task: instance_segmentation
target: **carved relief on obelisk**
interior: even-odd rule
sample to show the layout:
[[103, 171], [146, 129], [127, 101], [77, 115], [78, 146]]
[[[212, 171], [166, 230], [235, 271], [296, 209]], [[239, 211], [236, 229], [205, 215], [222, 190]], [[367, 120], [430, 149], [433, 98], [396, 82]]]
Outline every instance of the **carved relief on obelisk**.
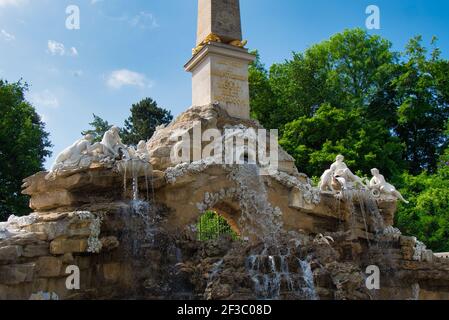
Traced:
[[242, 35], [239, 0], [198, 0], [198, 29], [196, 46], [193, 50], [193, 56], [185, 66], [186, 70], [192, 73], [192, 103], [196, 106], [218, 103], [233, 117], [247, 119], [249, 118], [249, 109], [248, 64], [256, 59], [243, 46], [247, 43], [242, 40]]

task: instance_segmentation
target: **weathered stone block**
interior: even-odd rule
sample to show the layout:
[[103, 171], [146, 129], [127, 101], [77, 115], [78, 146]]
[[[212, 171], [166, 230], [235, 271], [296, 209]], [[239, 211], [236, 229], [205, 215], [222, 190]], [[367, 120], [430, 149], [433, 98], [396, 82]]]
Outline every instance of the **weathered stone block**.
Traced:
[[88, 243], [86, 239], [56, 239], [51, 242], [50, 247], [50, 252], [55, 255], [62, 255], [66, 253], [80, 253], [87, 252], [88, 247]]
[[58, 222], [47, 222], [45, 223], [36, 223], [26, 227], [27, 230], [34, 233], [35, 232], [43, 233], [47, 235], [48, 240], [52, 240], [62, 235], [66, 232], [65, 230], [67, 226], [67, 224], [66, 223]]
[[[16, 235], [9, 239], [10, 242], [14, 243], [14, 245], [26, 246], [26, 245], [38, 243], [38, 242], [46, 240], [47, 236], [41, 233], [26, 232], [24, 233], [20, 233]], [[29, 227], [25, 227], [25, 231], [27, 228]]]
[[76, 257], [76, 263], [75, 263], [81, 270], [85, 270], [91, 268], [91, 258], [89, 257]]
[[48, 210], [56, 208], [71, 206], [77, 204], [77, 199], [69, 191], [65, 190], [55, 190], [57, 191], [45, 192], [41, 193], [32, 195], [30, 202], [30, 207], [34, 210]]
[[13, 285], [20, 284], [26, 282], [32, 282], [35, 274], [36, 264], [34, 263], [30, 263], [28, 264], [14, 265], [0, 266], [0, 284]]
[[433, 262], [435, 257], [432, 251], [430, 250], [425, 250], [422, 254], [422, 260], [428, 262], [432, 263]]
[[42, 214], [41, 219], [42, 221], [47, 222], [52, 222], [64, 219], [65, 218], [69, 215], [69, 212], [53, 212], [48, 214], [44, 213]]
[[63, 260], [62, 258], [63, 263], [68, 264], [73, 264], [75, 260], [72, 253], [66, 253], [65, 255], [64, 253]]
[[101, 240], [100, 240], [102, 244], [102, 250], [105, 251], [110, 251], [115, 249], [118, 248], [119, 244], [120, 244], [117, 238], [113, 236], [109, 237], [102, 238]]
[[103, 274], [104, 278], [106, 281], [115, 282], [119, 279], [121, 272], [121, 265], [118, 263], [109, 263], [111, 264], [107, 264], [103, 265]]
[[414, 252], [414, 251], [413, 247], [402, 247], [401, 250], [403, 257], [404, 260], [413, 260]]
[[31, 258], [34, 257], [44, 256], [49, 254], [49, 245], [47, 244], [40, 244], [38, 245], [29, 245], [24, 248], [23, 255], [25, 257]]
[[37, 265], [38, 275], [41, 277], [47, 278], [52, 277], [56, 277], [60, 275], [62, 266], [62, 262], [59, 258], [51, 257], [47, 256], [49, 257], [40, 257], [38, 260]]
[[0, 248], [0, 261], [16, 261], [23, 253], [23, 248], [20, 246], [15, 245], [13, 246], [8, 246]]
[[403, 246], [410, 247], [414, 248], [416, 244], [417, 240], [415, 237], [401, 236], [400, 239], [400, 245]]

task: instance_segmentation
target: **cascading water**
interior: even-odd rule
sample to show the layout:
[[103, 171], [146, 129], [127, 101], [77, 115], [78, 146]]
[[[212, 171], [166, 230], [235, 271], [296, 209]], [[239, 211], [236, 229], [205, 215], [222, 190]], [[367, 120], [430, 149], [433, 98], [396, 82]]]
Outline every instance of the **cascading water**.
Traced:
[[278, 299], [282, 296], [289, 296], [298, 299], [310, 300], [317, 299], [315, 292], [313, 276], [310, 265], [307, 261], [299, 259], [297, 254], [299, 247], [299, 242], [295, 242], [295, 249], [281, 243], [281, 234], [283, 234], [282, 213], [279, 208], [273, 208], [268, 201], [268, 194], [263, 176], [261, 176], [257, 165], [246, 164], [233, 168], [230, 178], [238, 185], [242, 215], [240, 224], [245, 227], [243, 231], [248, 237], [264, 244], [263, 248], [247, 256], [246, 267], [254, 286], [255, 295], [260, 299]]
[[[138, 159], [123, 159], [117, 163], [117, 171], [123, 175], [124, 196], [126, 197], [128, 193], [127, 186], [127, 182], [129, 178], [132, 178], [132, 199], [129, 204], [130, 208], [131, 217], [140, 221], [140, 223], [135, 223], [134, 229], [139, 230], [143, 229], [143, 236], [135, 235], [133, 242], [134, 241], [140, 244], [134, 243], [132, 247], [133, 254], [137, 254], [137, 252], [142, 245], [147, 246], [154, 246], [154, 238], [156, 231], [156, 225], [160, 218], [155, 212], [154, 203], [154, 189], [151, 163]], [[139, 177], [144, 177], [146, 185], [146, 199], [144, 200], [140, 197], [139, 182]], [[149, 189], [149, 181], [151, 181], [152, 189], [151, 187], [152, 199], [150, 201]], [[143, 223], [143, 226], [138, 226]]]
[[147, 245], [154, 245], [154, 237], [157, 229], [156, 224], [158, 221], [158, 217], [153, 211], [150, 203], [146, 201], [138, 200], [131, 200], [131, 207], [133, 215], [140, 219], [143, 223], [144, 227], [143, 229], [144, 233], [144, 240]]
[[294, 297], [295, 299], [310, 300], [316, 300], [317, 298], [315, 291], [313, 276], [309, 263], [305, 260], [299, 259], [295, 254], [291, 252], [291, 248], [265, 245], [261, 253], [250, 255], [247, 260], [247, 268], [253, 282], [256, 296], [260, 299], [276, 300], [286, 295]]
[[139, 200], [139, 178], [144, 176], [146, 187], [146, 200], [150, 201], [150, 194], [149, 182], [151, 182], [151, 199], [154, 204], [154, 185], [151, 164], [142, 160], [132, 159], [124, 159], [117, 163], [117, 171], [123, 175], [123, 180], [124, 196], [126, 197], [128, 192], [127, 188], [128, 174], [132, 179], [132, 197], [133, 201]]
[[[376, 235], [382, 234], [385, 228], [383, 219], [375, 200], [372, 195], [370, 191], [366, 190], [344, 190], [342, 193], [342, 197], [345, 201], [348, 207], [348, 210], [351, 214], [352, 224], [355, 225], [355, 220], [357, 216], [358, 211], [363, 221], [365, 231], [367, 235], [366, 239], [369, 239], [368, 233], [371, 231]], [[357, 204], [359, 210], [355, 207], [355, 203]], [[373, 230], [369, 230], [369, 226], [371, 226]]]

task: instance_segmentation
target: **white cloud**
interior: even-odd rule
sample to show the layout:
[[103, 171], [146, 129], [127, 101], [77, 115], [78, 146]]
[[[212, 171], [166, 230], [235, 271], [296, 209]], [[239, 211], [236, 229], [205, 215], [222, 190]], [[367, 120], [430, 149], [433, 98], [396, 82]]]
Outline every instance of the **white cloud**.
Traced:
[[27, 2], [27, 0], [0, 0], [0, 7], [13, 6], [18, 6], [23, 4]]
[[48, 52], [52, 55], [57, 55], [62, 56], [66, 55], [69, 56], [74, 57], [78, 56], [78, 51], [75, 47], [71, 47], [68, 51], [66, 48], [64, 44], [53, 40], [48, 40], [47, 49], [48, 47]]
[[11, 41], [15, 40], [15, 36], [9, 33], [3, 29], [1, 29], [0, 34], [4, 40], [5, 39], [7, 41]]
[[104, 1], [102, 0], [92, 0], [90, 1], [91, 5], [96, 5], [94, 4]]
[[126, 69], [117, 70], [112, 72], [107, 78], [107, 85], [112, 88], [119, 89], [124, 86], [134, 86], [143, 88], [146, 87], [151, 87], [152, 85], [151, 81], [147, 79], [147, 77], [143, 74], [135, 72]]
[[158, 27], [159, 27], [159, 25], [156, 20], [156, 19], [153, 14], [148, 12], [142, 11], [131, 19], [130, 18], [129, 23], [134, 27], [138, 27], [144, 29], [154, 29]]
[[41, 92], [35, 93], [30, 94], [30, 100], [32, 104], [38, 107], [54, 108], [52, 109], [54, 109], [59, 107], [60, 105], [59, 101], [56, 96], [47, 89]]
[[57, 42], [53, 40], [48, 40], [48, 51], [53, 55], [58, 55], [63, 56], [65, 53], [65, 48], [64, 44]]

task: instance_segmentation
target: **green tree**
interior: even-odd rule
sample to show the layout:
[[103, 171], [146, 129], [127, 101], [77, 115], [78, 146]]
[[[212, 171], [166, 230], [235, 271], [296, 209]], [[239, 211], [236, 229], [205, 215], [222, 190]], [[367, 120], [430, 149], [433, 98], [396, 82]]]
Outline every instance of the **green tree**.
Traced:
[[404, 233], [418, 237], [418, 239], [426, 243], [427, 246], [436, 252], [449, 252], [449, 150], [443, 155], [439, 169], [433, 174], [424, 172], [416, 176], [406, 173], [401, 177], [403, 189], [401, 190], [405, 198], [410, 201], [410, 205], [400, 205], [396, 218], [397, 225]]
[[45, 126], [36, 112], [32, 105], [25, 100], [24, 95], [28, 88], [28, 86], [20, 81], [16, 83], [10, 83], [0, 79], [0, 221], [6, 219], [10, 214], [23, 215], [30, 212], [28, 204], [29, 200], [27, 196], [21, 194], [21, 187], [23, 179], [43, 169], [43, 163], [45, 158], [52, 154], [48, 149], [52, 146], [49, 140], [49, 135], [45, 130]]
[[81, 134], [84, 135], [90, 134], [93, 135], [94, 139], [95, 142], [99, 142], [103, 139], [104, 134], [113, 126], [108, 123], [108, 121], [104, 120], [100, 117], [94, 114], [93, 115], [93, 121], [89, 124], [91, 127], [91, 129], [82, 132]]
[[[404, 167], [403, 160], [404, 147], [401, 142], [391, 131], [396, 125], [393, 81], [398, 72], [398, 56], [391, 51], [391, 43], [375, 35], [371, 35], [360, 29], [346, 31], [308, 49], [303, 53], [294, 53], [291, 60], [272, 66], [269, 75], [270, 87], [274, 97], [276, 109], [272, 110], [273, 115], [268, 124], [281, 130], [281, 145], [295, 157], [298, 168], [312, 176], [321, 174], [335, 158], [338, 153], [344, 154], [355, 169], [369, 172], [370, 168], [376, 166], [389, 176], [401, 171]], [[262, 118], [262, 124], [266, 125], [266, 121]], [[259, 118], [258, 113], [254, 112], [255, 116]]]
[[[125, 119], [124, 127], [120, 129], [120, 135], [124, 143], [130, 145], [137, 145], [139, 141], [150, 139], [154, 133], [157, 127], [163, 124], [167, 124], [172, 121], [173, 117], [169, 111], [158, 107], [156, 102], [150, 98], [146, 98], [131, 107], [131, 115], [126, 121]], [[93, 120], [90, 124], [91, 129], [83, 131], [81, 135], [91, 134], [95, 137], [95, 141], [97, 142], [101, 141], [105, 132], [109, 130], [112, 126], [109, 122], [94, 114], [93, 116]]]
[[[386, 116], [382, 111], [389, 103], [383, 104], [390, 97], [384, 94], [396, 72], [397, 54], [391, 52], [391, 43], [375, 35], [371, 35], [360, 29], [353, 29], [337, 34], [328, 40], [310, 47], [303, 53], [293, 53], [292, 59], [272, 66], [268, 75], [269, 91], [274, 95], [265, 102], [269, 104], [274, 104], [274, 108], [264, 107], [268, 112], [273, 113], [271, 127], [282, 129], [284, 125], [303, 116], [312, 117], [321, 105], [328, 103], [335, 107], [346, 109], [363, 107], [372, 110], [374, 115]], [[256, 60], [256, 70], [260, 70], [259, 74], [265, 75], [263, 66]], [[260, 114], [256, 108], [255, 115]], [[254, 80], [250, 76], [250, 83]], [[260, 121], [265, 125], [264, 121]]]
[[232, 230], [230, 226], [225, 219], [214, 211], [206, 211], [200, 218], [197, 224], [198, 236], [198, 241], [207, 241], [219, 239], [218, 238], [223, 235], [228, 235], [234, 240], [238, 239], [238, 235]]
[[251, 112], [251, 116], [259, 120], [267, 128], [276, 128], [272, 126], [276, 124], [274, 117], [276, 113], [272, 111], [277, 109], [274, 97], [269, 81], [268, 73], [264, 66], [261, 62], [259, 53], [256, 51], [251, 52], [256, 56], [256, 60], [250, 64], [249, 69], [250, 102]]
[[437, 169], [438, 159], [447, 146], [446, 123], [449, 116], [449, 83], [448, 79], [449, 69], [449, 61], [442, 59], [440, 51], [436, 46], [436, 39], [432, 39], [433, 50], [428, 56], [428, 50], [422, 46], [422, 38], [418, 36], [410, 40], [404, 55], [405, 60], [401, 65], [401, 73], [394, 83], [397, 91], [398, 117], [398, 124], [396, 131], [401, 140], [407, 145], [406, 158], [408, 162], [410, 173], [419, 174], [423, 169], [433, 172]]
[[352, 167], [363, 172], [369, 172], [371, 168], [377, 167], [388, 177], [401, 171], [401, 159], [403, 148], [398, 138], [391, 136], [389, 129], [385, 126], [383, 121], [369, 121], [364, 117], [361, 109], [346, 110], [334, 107], [329, 104], [322, 104], [313, 117], [304, 116], [286, 125], [280, 144], [296, 159], [297, 168], [311, 176], [320, 176], [335, 159], [336, 155], [341, 154], [345, 155], [347, 164]]
[[142, 140], [147, 140], [152, 137], [157, 127], [161, 125], [170, 123], [173, 119], [172, 114], [168, 110], [158, 107], [157, 103], [150, 98], [146, 98], [136, 104], [133, 104], [131, 108], [131, 115], [125, 122], [123, 133], [123, 141], [125, 144], [136, 145]]
[[281, 145], [296, 158], [298, 168], [310, 175], [320, 175], [338, 153], [343, 153], [355, 170], [368, 171], [374, 164], [390, 178], [406, 169], [416, 175], [425, 169], [431, 173], [436, 171], [439, 156], [448, 145], [448, 136], [444, 132], [449, 113], [449, 61], [441, 58], [441, 52], [436, 46], [436, 38], [432, 42], [433, 49], [430, 53], [421, 43], [421, 37], [412, 38], [403, 54], [392, 51], [390, 42], [376, 35], [371, 35], [361, 29], [347, 30], [311, 47], [302, 53], [294, 53], [290, 60], [271, 66], [269, 73], [258, 58], [250, 68], [251, 105], [252, 115], [266, 127], [280, 129]]

